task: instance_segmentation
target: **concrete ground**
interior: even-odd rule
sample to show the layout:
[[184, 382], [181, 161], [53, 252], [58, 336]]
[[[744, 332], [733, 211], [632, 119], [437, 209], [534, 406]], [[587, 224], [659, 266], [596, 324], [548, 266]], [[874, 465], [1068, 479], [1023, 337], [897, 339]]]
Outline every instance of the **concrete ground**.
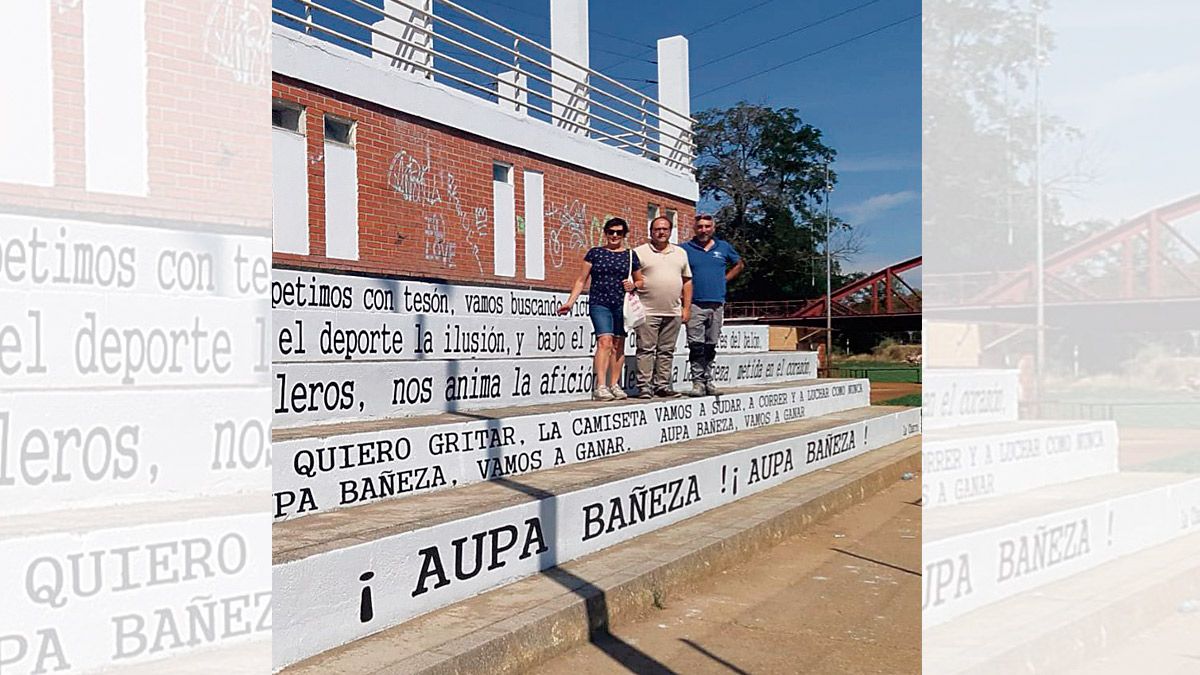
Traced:
[[1158, 675], [1192, 675], [1197, 672], [1200, 650], [1196, 645], [1196, 637], [1200, 632], [1200, 614], [1196, 612], [1197, 600], [1182, 600], [1177, 612], [1131, 638], [1111, 653], [1066, 672], [1066, 675], [1123, 675], [1136, 672], [1151, 673]]
[[780, 544], [758, 559], [715, 574], [684, 597], [670, 598], [644, 620], [618, 628], [612, 637], [595, 644], [586, 644], [530, 672], [536, 675], [594, 675], [625, 672], [648, 673], [919, 673], [921, 665], [920, 575], [921, 539], [920, 479], [897, 482], [871, 498]]

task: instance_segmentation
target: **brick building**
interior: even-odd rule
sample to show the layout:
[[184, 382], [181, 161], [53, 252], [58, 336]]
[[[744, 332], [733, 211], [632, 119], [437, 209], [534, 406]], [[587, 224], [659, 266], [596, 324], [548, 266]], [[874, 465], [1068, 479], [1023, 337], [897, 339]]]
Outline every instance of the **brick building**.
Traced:
[[[273, 49], [275, 224], [275, 264], [284, 267], [558, 290], [569, 288], [585, 250], [601, 243], [602, 222], [617, 215], [631, 223], [631, 244], [645, 241], [647, 219], [662, 213], [689, 227], [698, 191], [692, 173], [688, 112], [686, 42], [681, 36], [660, 41], [660, 101], [636, 98], [621, 84], [587, 68], [587, 3], [583, 0], [551, 2], [551, 50], [450, 3], [425, 4], [427, 15], [390, 0], [381, 12], [362, 12], [356, 34], [334, 15], [323, 27], [320, 10], [304, 24], [276, 11]], [[439, 37], [463, 26], [482, 38], [465, 62], [495, 74], [463, 78], [420, 29], [426, 27]], [[500, 67], [495, 45], [484, 29], [513, 40], [518, 53], [537, 53], [508, 70]], [[565, 94], [586, 85], [583, 95]]]

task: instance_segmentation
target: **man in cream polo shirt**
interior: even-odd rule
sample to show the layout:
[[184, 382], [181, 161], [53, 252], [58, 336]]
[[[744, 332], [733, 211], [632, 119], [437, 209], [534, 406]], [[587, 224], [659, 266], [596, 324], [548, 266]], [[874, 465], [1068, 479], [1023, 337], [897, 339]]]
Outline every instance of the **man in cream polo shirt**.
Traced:
[[677, 338], [682, 324], [688, 321], [691, 309], [692, 277], [687, 254], [679, 247], [669, 242], [673, 224], [667, 217], [659, 216], [650, 223], [650, 241], [634, 249], [642, 265], [645, 286], [639, 293], [647, 315], [646, 321], [636, 329], [637, 340], [636, 349], [638, 397], [646, 399], [653, 396], [676, 397], [681, 395], [672, 388], [672, 363]]

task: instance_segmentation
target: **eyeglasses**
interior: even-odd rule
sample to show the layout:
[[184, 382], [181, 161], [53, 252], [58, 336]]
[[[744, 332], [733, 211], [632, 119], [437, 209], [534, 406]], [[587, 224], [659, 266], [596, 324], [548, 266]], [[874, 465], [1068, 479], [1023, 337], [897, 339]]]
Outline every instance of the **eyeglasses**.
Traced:
[[611, 236], [625, 236], [625, 231], [621, 230], [606, 230], [604, 234]]

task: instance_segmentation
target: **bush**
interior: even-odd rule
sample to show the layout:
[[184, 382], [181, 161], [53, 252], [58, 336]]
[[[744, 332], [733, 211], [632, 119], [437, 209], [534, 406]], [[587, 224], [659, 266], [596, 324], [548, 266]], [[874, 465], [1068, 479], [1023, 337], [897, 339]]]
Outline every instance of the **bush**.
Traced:
[[897, 362], [907, 362], [911, 359], [921, 354], [921, 345], [904, 345], [890, 339], [886, 339], [874, 348], [872, 353], [873, 357], [881, 360]]

